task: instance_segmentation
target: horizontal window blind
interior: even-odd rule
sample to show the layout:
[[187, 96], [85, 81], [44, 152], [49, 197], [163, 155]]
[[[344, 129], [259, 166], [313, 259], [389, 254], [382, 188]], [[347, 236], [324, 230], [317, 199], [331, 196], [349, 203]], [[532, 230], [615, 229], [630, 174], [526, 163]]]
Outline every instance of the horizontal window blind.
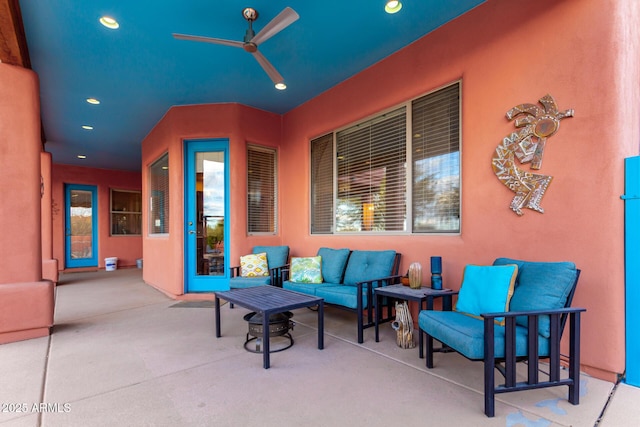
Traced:
[[452, 85], [412, 101], [412, 206], [413, 232], [460, 232], [460, 100], [460, 83]]
[[333, 229], [333, 201], [334, 195], [333, 191], [334, 167], [333, 142], [333, 133], [311, 140], [311, 232], [315, 234], [323, 234], [332, 233]]
[[276, 233], [277, 197], [277, 184], [276, 151], [272, 149], [268, 148], [249, 145], [247, 155], [247, 195], [248, 227], [247, 232], [251, 234], [260, 233]]
[[337, 155], [337, 178], [338, 192], [336, 200], [336, 232], [377, 231], [401, 231], [405, 229], [406, 207], [406, 108], [402, 107], [336, 133]]
[[169, 233], [169, 165], [168, 161], [170, 156], [166, 153], [149, 166], [149, 186], [151, 195], [149, 206], [149, 221], [148, 228], [150, 234], [160, 234]]

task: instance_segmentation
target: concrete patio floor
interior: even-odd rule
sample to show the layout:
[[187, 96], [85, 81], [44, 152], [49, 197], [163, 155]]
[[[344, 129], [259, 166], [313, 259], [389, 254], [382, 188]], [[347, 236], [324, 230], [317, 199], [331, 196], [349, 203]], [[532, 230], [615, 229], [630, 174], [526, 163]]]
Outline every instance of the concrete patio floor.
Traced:
[[483, 412], [482, 380], [483, 366], [453, 354], [436, 354], [434, 370], [427, 370], [416, 349], [401, 349], [395, 343], [395, 333], [388, 324], [382, 325], [380, 342], [375, 342], [372, 328], [365, 331], [365, 344], [357, 344], [354, 314], [329, 307], [325, 309], [325, 349], [317, 350], [316, 313], [306, 309], [294, 310], [294, 347], [271, 355], [271, 369], [262, 369], [262, 355], [248, 352], [243, 348], [247, 327], [244, 308], [221, 306], [222, 338], [215, 339], [213, 304], [178, 302], [143, 283], [140, 269], [62, 274], [57, 288], [55, 322], [52, 336], [0, 346], [0, 426], [233, 426], [244, 425], [277, 426], [549, 426], [636, 426], [640, 419], [640, 389], [622, 384], [617, 385], [583, 375], [580, 406], [568, 404], [566, 387], [498, 395], [495, 418], [486, 418]]

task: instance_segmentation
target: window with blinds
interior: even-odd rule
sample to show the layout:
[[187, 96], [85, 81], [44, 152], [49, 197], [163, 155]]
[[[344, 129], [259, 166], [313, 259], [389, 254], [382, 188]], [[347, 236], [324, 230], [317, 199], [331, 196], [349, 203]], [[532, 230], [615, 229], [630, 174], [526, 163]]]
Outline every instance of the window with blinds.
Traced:
[[406, 206], [406, 108], [402, 107], [336, 133], [337, 167], [336, 232], [387, 231], [405, 231]]
[[168, 153], [166, 153], [149, 166], [149, 186], [150, 190], [149, 217], [149, 234], [169, 234], [169, 174]]
[[459, 233], [460, 226], [460, 82], [411, 101], [398, 108], [344, 129], [323, 136], [311, 141], [311, 234], [378, 232]]
[[248, 215], [247, 230], [248, 234], [255, 234], [262, 233], [275, 234], [277, 221], [277, 186], [276, 151], [273, 149], [250, 145], [249, 144], [247, 154], [247, 209]]
[[459, 82], [440, 90], [412, 101], [412, 210], [413, 232], [418, 233], [445, 232], [460, 232], [460, 131], [460, 117]]
[[334, 185], [333, 180], [334, 157], [333, 144], [333, 134], [327, 134], [311, 142], [311, 195], [311, 232], [314, 234], [329, 234], [333, 232], [333, 189]]

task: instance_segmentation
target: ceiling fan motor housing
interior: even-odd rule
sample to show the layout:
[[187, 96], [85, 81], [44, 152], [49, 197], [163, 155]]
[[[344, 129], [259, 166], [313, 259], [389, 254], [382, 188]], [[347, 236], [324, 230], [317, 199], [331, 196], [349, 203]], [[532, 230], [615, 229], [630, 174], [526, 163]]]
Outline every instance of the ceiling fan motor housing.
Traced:
[[258, 13], [255, 9], [247, 7], [248, 8], [243, 9], [242, 14], [245, 19], [250, 22], [255, 21], [258, 17]]

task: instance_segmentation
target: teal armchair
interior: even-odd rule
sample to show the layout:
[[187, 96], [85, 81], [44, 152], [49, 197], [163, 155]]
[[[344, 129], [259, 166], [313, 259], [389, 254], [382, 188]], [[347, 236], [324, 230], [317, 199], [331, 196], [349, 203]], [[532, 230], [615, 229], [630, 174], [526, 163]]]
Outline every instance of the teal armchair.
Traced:
[[[466, 283], [464, 278], [455, 311], [420, 311], [418, 318], [420, 333], [426, 336], [426, 366], [430, 369], [434, 368], [434, 352], [445, 352], [453, 350], [473, 361], [484, 361], [484, 398], [485, 414], [489, 417], [495, 416], [495, 394], [556, 386], [568, 386], [568, 401], [575, 405], [579, 404], [580, 386], [580, 316], [584, 308], [570, 308], [581, 271], [571, 262], [530, 262], [505, 258], [499, 258], [494, 261], [494, 266], [518, 265], [517, 274], [507, 309], [489, 313], [481, 313], [477, 316], [458, 310]], [[569, 354], [567, 359], [568, 375], [562, 374], [560, 351], [560, 341], [567, 320], [569, 320]], [[516, 372], [516, 362], [527, 361], [527, 378], [518, 380]], [[504, 376], [505, 384], [495, 386], [495, 372], [496, 368]], [[547, 372], [541, 375], [540, 360], [548, 362]], [[481, 298], [487, 300], [491, 283], [485, 283], [487, 291]], [[434, 349], [434, 339], [442, 343], [442, 348]]]

